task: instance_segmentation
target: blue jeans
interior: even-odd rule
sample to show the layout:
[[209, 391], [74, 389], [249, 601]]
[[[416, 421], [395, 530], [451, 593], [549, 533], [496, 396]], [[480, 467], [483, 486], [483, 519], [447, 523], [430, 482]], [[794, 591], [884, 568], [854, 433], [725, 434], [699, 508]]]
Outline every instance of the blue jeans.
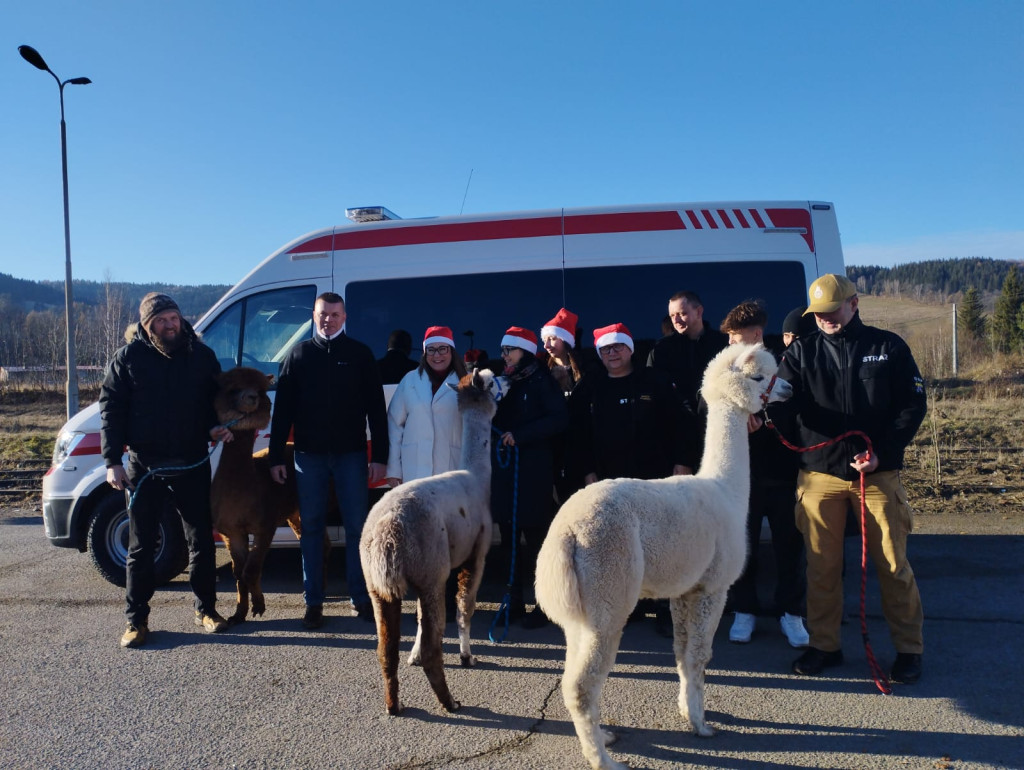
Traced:
[[302, 556], [304, 595], [306, 606], [322, 605], [324, 601], [324, 574], [323, 543], [330, 485], [332, 479], [345, 530], [346, 546], [346, 576], [349, 594], [354, 605], [369, 602], [369, 597], [362, 572], [359, 554], [359, 539], [368, 514], [368, 463], [365, 451], [336, 454], [322, 454], [295, 451], [296, 478], [302, 526], [300, 548]]

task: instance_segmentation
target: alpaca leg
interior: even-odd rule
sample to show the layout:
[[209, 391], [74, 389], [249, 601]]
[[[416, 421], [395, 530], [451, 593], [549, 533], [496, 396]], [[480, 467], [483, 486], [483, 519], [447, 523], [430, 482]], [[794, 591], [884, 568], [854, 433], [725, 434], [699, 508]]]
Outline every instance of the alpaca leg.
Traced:
[[273, 528], [256, 533], [253, 546], [251, 550], [243, 572], [243, 578], [252, 598], [252, 617], [262, 616], [265, 612], [266, 606], [261, 583], [262, 571], [266, 556], [271, 546], [273, 537]]
[[384, 601], [375, 593], [371, 591], [370, 596], [374, 609], [378, 632], [378, 642], [377, 653], [383, 674], [385, 689], [385, 704], [388, 715], [399, 715], [401, 708], [398, 693], [399, 689], [398, 670], [401, 612], [401, 600]]
[[457, 711], [461, 704], [453, 699], [446, 682], [443, 665], [443, 652], [442, 648], [444, 624], [444, 579], [420, 593], [422, 644], [421, 656], [423, 669], [434, 692], [444, 709], [449, 712]]
[[248, 541], [244, 535], [233, 534], [229, 535], [221, 532], [221, 537], [227, 548], [230, 556], [232, 567], [232, 573], [236, 582], [236, 608], [234, 613], [227, 621], [232, 624], [242, 623], [248, 614], [249, 602], [249, 597], [244, 575], [245, 567], [248, 557]]
[[421, 665], [421, 652], [423, 628], [423, 610], [422, 597], [417, 602], [417, 629], [414, 644], [407, 661], [409, 666], [417, 666]]
[[603, 730], [600, 725], [600, 705], [603, 687], [613, 665], [622, 633], [621, 628], [599, 630], [580, 626], [572, 627], [578, 620], [566, 626], [567, 655], [562, 687], [564, 701], [572, 717], [584, 756], [594, 770], [624, 770], [627, 766], [611, 759], [605, 747], [613, 741], [615, 736], [609, 731]]
[[476, 549], [465, 567], [459, 573], [456, 601], [457, 605], [457, 623], [460, 646], [460, 659], [462, 666], [467, 667], [475, 666], [477, 662], [476, 658], [472, 655], [470, 645], [470, 630], [471, 620], [475, 610], [476, 598], [482, 578], [487, 549], [491, 543], [478, 542]]
[[726, 599], [726, 591], [709, 594], [699, 588], [685, 595], [674, 599], [671, 603], [674, 628], [674, 649], [677, 662], [677, 671], [680, 679], [679, 710], [682, 717], [689, 721], [695, 733], [703, 737], [711, 737], [715, 731], [705, 722], [704, 693], [705, 669], [711, 659], [713, 637], [721, 617]]

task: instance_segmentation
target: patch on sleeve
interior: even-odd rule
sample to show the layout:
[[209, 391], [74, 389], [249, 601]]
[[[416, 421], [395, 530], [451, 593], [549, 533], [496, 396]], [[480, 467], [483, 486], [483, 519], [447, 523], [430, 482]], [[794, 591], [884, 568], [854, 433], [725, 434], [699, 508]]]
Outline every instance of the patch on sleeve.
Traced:
[[925, 392], [924, 383], [924, 379], [920, 375], [914, 376], [914, 387], [915, 393], [923, 395]]

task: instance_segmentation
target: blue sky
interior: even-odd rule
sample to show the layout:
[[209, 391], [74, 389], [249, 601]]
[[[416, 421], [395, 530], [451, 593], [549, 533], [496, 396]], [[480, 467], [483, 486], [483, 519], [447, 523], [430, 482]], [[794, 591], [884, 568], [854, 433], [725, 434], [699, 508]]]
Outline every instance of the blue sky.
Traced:
[[835, 202], [847, 264], [887, 264], [964, 255], [1024, 260], [1024, 3], [1013, 0], [958, 2], [411, 2], [281, 2], [220, 0], [35, 2], [3, 3], [0, 20], [0, 270], [22, 278], [63, 280], [64, 262], [58, 91], [54, 79], [20, 59], [18, 44], [33, 45], [62, 79], [87, 75], [94, 84], [66, 87], [73, 266], [75, 278], [139, 282], [234, 283], [268, 254], [308, 231], [343, 223], [347, 206], [382, 204], [404, 217], [458, 214], [482, 212], [619, 204], [746, 199], [815, 199]]

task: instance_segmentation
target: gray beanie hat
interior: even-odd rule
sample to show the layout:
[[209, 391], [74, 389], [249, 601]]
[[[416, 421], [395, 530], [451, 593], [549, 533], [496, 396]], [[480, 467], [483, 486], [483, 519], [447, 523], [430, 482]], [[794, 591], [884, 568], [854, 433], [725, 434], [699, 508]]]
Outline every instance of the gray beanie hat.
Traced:
[[150, 292], [144, 296], [140, 304], [139, 312], [142, 327], [147, 329], [150, 322], [156, 315], [169, 310], [177, 311], [181, 315], [180, 309], [176, 302], [169, 296], [165, 294], [157, 292]]

